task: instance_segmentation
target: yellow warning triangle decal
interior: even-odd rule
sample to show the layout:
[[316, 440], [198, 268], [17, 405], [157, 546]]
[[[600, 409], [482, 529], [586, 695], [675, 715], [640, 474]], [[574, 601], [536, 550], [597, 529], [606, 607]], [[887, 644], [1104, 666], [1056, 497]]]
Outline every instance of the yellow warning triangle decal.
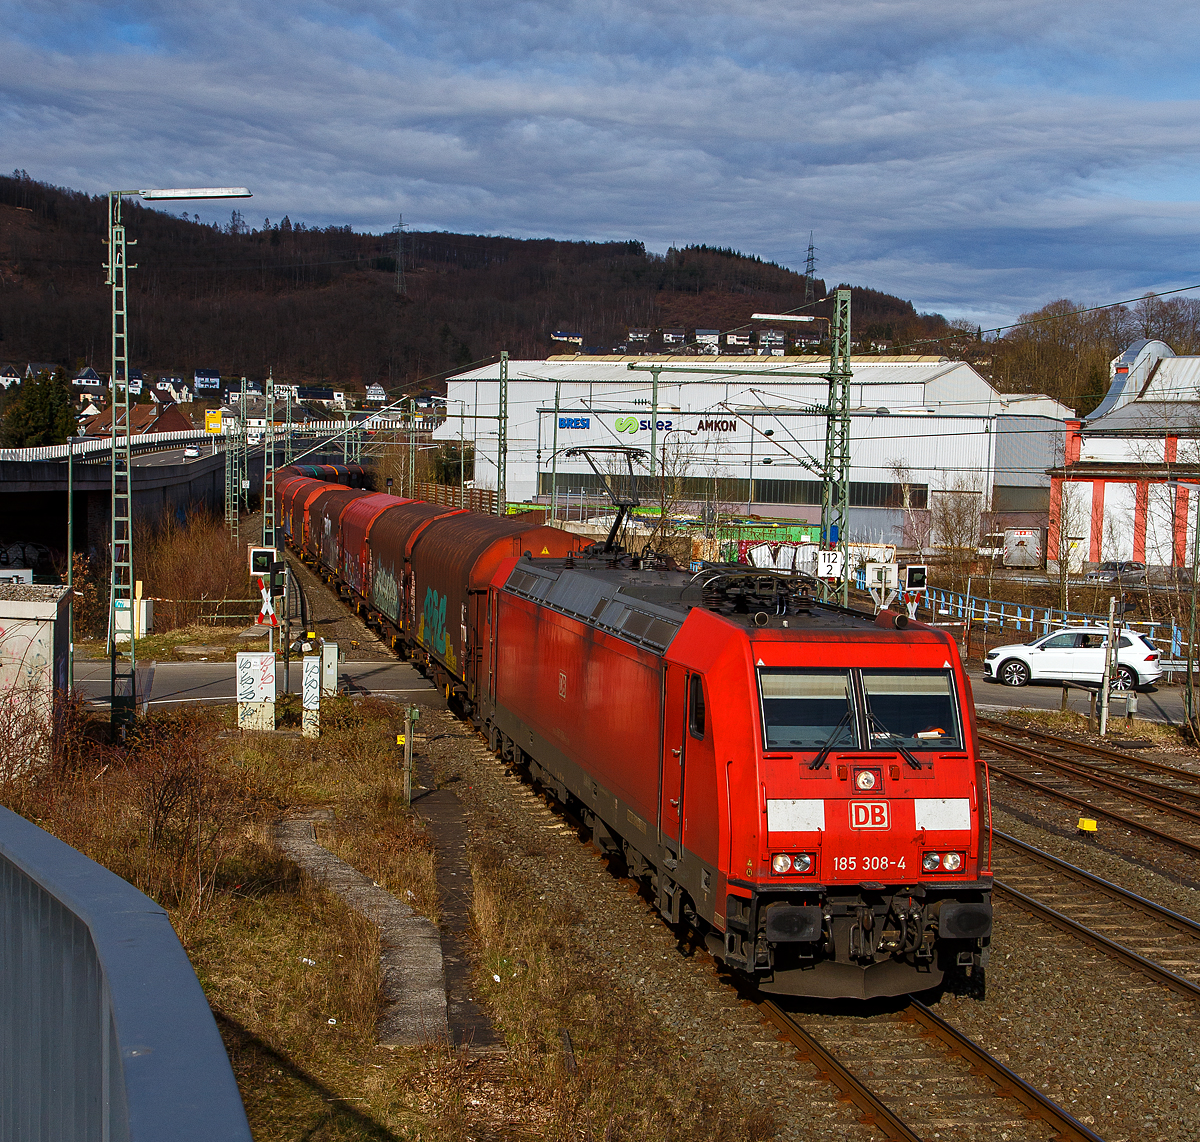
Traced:
[[541, 554], [549, 554], [548, 549], [547, 547], [543, 547]]

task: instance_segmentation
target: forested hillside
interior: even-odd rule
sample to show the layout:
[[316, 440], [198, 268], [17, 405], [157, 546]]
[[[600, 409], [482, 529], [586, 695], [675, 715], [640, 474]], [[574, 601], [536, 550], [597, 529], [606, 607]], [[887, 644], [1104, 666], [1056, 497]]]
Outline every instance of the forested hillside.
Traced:
[[[506, 349], [516, 357], [539, 358], [562, 349], [549, 339], [557, 328], [580, 332], [590, 347], [622, 343], [629, 327], [729, 328], [745, 324], [752, 312], [789, 310], [804, 303], [804, 276], [733, 250], [693, 246], [659, 255], [646, 252], [641, 242], [565, 242], [417, 231], [404, 233], [404, 293], [396, 293], [396, 235], [361, 234], [341, 227], [311, 228], [284, 219], [251, 221], [235, 210], [222, 228], [125, 201], [124, 222], [137, 244], [130, 252], [131, 360], [145, 371], [188, 373], [198, 367], [257, 378], [273, 368], [276, 377], [304, 381], [328, 379], [352, 388], [378, 381], [391, 390]], [[106, 372], [109, 366], [109, 296], [105, 283], [106, 200], [46, 185], [17, 172], [0, 180], [0, 360], [58, 362], [70, 368], [86, 363]], [[939, 317], [918, 315], [909, 301], [855, 286], [853, 326], [863, 339], [946, 338], [945, 345], [922, 343], [915, 352], [938, 352], [961, 334]], [[810, 311], [828, 317], [828, 304]]]

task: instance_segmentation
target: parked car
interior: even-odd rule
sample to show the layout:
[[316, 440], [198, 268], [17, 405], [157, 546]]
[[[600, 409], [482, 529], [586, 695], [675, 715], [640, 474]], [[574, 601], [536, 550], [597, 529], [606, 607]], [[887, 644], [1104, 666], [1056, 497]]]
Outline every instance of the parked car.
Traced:
[[[1108, 634], [1107, 628], [1082, 626], [1062, 629], [1031, 643], [1002, 646], [987, 652], [983, 668], [984, 680], [1022, 687], [1031, 681], [1078, 681], [1098, 684], [1102, 682]], [[1154, 683], [1161, 677], [1160, 652], [1146, 636], [1130, 630], [1123, 630], [1118, 634], [1116, 660], [1112, 688], [1123, 691]]]
[[1144, 582], [1146, 575], [1145, 564], [1140, 562], [1124, 561], [1104, 562], [1096, 569], [1087, 573], [1086, 583], [1111, 583], [1129, 585]]
[[198, 446], [187, 446], [183, 451], [184, 458], [190, 459], [199, 458], [201, 453]]

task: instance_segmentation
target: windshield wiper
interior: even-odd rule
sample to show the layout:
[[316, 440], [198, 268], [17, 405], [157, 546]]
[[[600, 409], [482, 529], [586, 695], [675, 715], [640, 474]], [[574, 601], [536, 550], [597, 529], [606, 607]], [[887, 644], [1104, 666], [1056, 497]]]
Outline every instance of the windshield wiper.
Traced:
[[818, 770], [824, 766], [837, 738], [842, 730], [849, 724], [852, 712], [848, 709], [837, 724], [819, 752], [809, 764], [808, 768], [813, 771]]
[[891, 739], [894, 747], [901, 755], [910, 767], [917, 770], [922, 769], [922, 764], [898, 739], [898, 735], [886, 729], [872, 712], [868, 711], [868, 720], [869, 728], [879, 730], [882, 735]]

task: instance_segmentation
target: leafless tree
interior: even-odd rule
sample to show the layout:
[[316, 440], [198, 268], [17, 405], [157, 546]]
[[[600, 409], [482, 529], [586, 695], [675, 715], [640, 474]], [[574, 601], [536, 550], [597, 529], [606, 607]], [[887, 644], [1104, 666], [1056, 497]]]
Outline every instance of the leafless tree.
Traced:
[[952, 589], [961, 590], [977, 557], [983, 502], [978, 477], [960, 473], [946, 486], [930, 495], [931, 526], [934, 542], [941, 550], [950, 574]]
[[916, 487], [906, 459], [899, 457], [888, 461], [888, 469], [899, 492], [899, 505], [902, 515], [900, 546], [915, 548], [919, 559], [923, 556], [925, 548], [929, 545], [932, 525], [931, 514], [928, 508], [917, 507]]

